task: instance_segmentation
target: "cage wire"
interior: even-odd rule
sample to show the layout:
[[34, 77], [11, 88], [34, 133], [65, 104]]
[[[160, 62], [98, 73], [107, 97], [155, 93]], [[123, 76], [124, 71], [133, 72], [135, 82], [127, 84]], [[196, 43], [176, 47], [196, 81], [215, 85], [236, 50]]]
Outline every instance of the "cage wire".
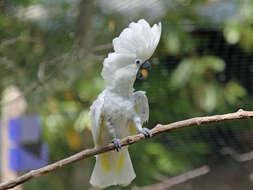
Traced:
[[[200, 158], [194, 153], [187, 154], [187, 158], [191, 163], [191, 168], [187, 170], [184, 174], [172, 177], [161, 183], [158, 189], [187, 190], [206, 190], [215, 189], [226, 190], [241, 189], [248, 190], [253, 188], [253, 138], [252, 123], [246, 127], [243, 125], [248, 121], [237, 121], [232, 124], [232, 122], [220, 124], [213, 124], [192, 129], [182, 129], [178, 131], [172, 131], [166, 142], [168, 150], [172, 149], [178, 151], [187, 151], [181, 147], [186, 147], [193, 143], [198, 143], [205, 142], [211, 151]], [[223, 60], [226, 65], [225, 70], [221, 73], [217, 74], [216, 78], [219, 83], [224, 84], [232, 79], [237, 81], [248, 91], [248, 96], [252, 97], [253, 91], [253, 57], [252, 52], [246, 52], [239, 44], [231, 45], [225, 40], [223, 32], [219, 27], [212, 25], [195, 24], [190, 34], [202, 41], [197, 49], [198, 56], [211, 55], [217, 56]], [[184, 57], [182, 56], [168, 56], [164, 59], [166, 65], [164, 69], [173, 70]], [[178, 144], [171, 142], [174, 135], [183, 141]], [[252, 108], [252, 103], [247, 104], [247, 101], [243, 107], [248, 108]], [[198, 169], [202, 167], [208, 167], [201, 173]], [[162, 72], [158, 69], [151, 72]], [[195, 134], [191, 132], [195, 130]]]
[[[191, 167], [179, 176], [170, 176], [168, 185], [161, 186], [165, 189], [169, 188], [173, 190], [183, 189], [188, 190], [230, 189], [243, 189], [245, 190], [253, 188], [253, 134], [252, 127], [244, 128], [241, 120], [231, 127], [229, 124], [216, 124], [190, 129], [184, 129], [177, 131], [173, 131], [170, 137], [175, 136], [183, 141], [179, 143], [174, 142], [170, 138], [166, 139], [165, 143], [168, 151], [172, 149], [178, 152], [186, 151], [181, 147], [186, 147], [193, 142], [198, 143], [205, 142], [211, 151], [200, 158], [192, 153], [187, 153], [187, 158], [191, 163]], [[195, 29], [190, 32], [193, 36], [203, 41], [199, 45], [196, 52], [200, 55], [213, 55], [221, 58], [225, 62], [226, 66], [225, 71], [217, 75], [217, 80], [221, 83], [226, 83], [232, 78], [237, 80], [247, 91], [250, 97], [253, 93], [253, 56], [251, 52], [246, 52], [238, 45], [231, 45], [227, 43], [222, 32], [216, 27], [194, 24]], [[155, 68], [152, 72], [162, 72], [163, 69], [172, 71], [185, 56], [168, 56], [162, 59], [167, 65], [161, 65]], [[197, 134], [188, 133], [188, 130], [197, 130]], [[203, 172], [196, 172], [199, 168], [203, 168]], [[155, 81], [158, 83], [162, 83], [162, 81]]]

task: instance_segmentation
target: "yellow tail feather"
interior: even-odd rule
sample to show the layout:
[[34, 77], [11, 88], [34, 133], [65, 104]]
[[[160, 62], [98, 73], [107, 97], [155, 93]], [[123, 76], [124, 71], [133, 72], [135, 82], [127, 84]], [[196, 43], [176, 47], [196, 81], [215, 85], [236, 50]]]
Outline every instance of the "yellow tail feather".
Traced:
[[108, 160], [106, 156], [106, 153], [102, 153], [104, 154], [101, 154], [101, 165], [102, 169], [106, 171], [110, 171], [111, 169], [110, 162], [109, 164]]
[[117, 164], [116, 169], [117, 173], [120, 169], [122, 169], [124, 162], [124, 158], [125, 156], [123, 151], [120, 156]]

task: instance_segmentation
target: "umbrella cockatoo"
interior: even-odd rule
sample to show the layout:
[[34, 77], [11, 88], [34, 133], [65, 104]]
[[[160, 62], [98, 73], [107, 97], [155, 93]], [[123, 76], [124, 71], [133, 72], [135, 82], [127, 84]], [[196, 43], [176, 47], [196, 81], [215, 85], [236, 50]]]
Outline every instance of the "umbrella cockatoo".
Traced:
[[123, 30], [119, 37], [113, 39], [114, 52], [109, 54], [103, 63], [102, 76], [104, 80], [106, 88], [98, 97], [91, 106], [89, 114], [91, 120], [93, 140], [96, 148], [104, 146], [111, 142], [113, 142], [117, 151], [106, 152], [96, 156], [96, 161], [94, 169], [89, 182], [94, 186], [102, 188], [112, 185], [127, 185], [136, 177], [128, 151], [128, 147], [121, 148], [119, 139], [138, 132], [142, 133], [147, 137], [151, 137], [152, 133], [146, 128], [142, 128], [143, 123], [149, 119], [149, 112], [148, 101], [144, 91], [139, 91], [135, 92], [133, 86], [136, 78], [142, 78], [142, 69], [150, 70], [150, 64], [147, 60], [152, 56], [159, 42], [161, 34], [161, 23], [155, 24], [152, 28], [144, 19], [130, 23], [129, 27]]

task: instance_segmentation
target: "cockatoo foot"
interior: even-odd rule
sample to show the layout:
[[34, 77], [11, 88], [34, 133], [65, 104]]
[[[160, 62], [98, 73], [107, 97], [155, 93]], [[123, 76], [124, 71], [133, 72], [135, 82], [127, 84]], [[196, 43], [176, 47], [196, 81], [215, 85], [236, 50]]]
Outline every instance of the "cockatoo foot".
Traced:
[[146, 138], [147, 137], [149, 138], [153, 136], [152, 135], [151, 129], [150, 131], [148, 128], [141, 128], [140, 133], [144, 134]]
[[120, 139], [119, 139], [115, 137], [116, 138], [113, 138], [112, 142], [114, 145], [117, 152], [122, 148], [120, 144]]

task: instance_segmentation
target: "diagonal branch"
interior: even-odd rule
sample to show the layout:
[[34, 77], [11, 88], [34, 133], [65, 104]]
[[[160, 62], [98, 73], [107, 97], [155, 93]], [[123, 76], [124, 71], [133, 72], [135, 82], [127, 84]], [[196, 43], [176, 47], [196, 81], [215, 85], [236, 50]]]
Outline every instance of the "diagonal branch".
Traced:
[[[96, 149], [96, 148], [84, 150], [76, 154], [64, 159], [36, 170], [33, 170], [17, 178], [0, 184], [0, 190], [10, 189], [27, 181], [38, 177], [54, 171], [65, 166], [73, 163], [83, 159], [86, 159], [95, 155], [110, 151], [114, 149], [114, 145], [111, 143], [106, 146]], [[216, 123], [233, 120], [248, 119], [253, 119], [253, 111], [245, 111], [241, 109], [236, 112], [222, 115], [218, 115], [203, 117], [197, 117], [180, 121], [165, 125], [158, 124], [151, 130], [153, 135], [154, 136], [164, 132], [188, 127], [195, 126], [212, 123]], [[120, 142], [121, 146], [127, 146], [146, 138], [143, 134], [137, 134], [137, 135], [125, 137]]]
[[209, 166], [205, 165], [199, 168], [195, 169], [189, 171], [177, 176], [165, 179], [161, 182], [156, 184], [149, 185], [142, 187], [135, 187], [131, 189], [133, 190], [166, 190], [171, 187], [175, 185], [183, 183], [195, 178], [199, 177], [208, 173], [209, 173], [210, 169]]

